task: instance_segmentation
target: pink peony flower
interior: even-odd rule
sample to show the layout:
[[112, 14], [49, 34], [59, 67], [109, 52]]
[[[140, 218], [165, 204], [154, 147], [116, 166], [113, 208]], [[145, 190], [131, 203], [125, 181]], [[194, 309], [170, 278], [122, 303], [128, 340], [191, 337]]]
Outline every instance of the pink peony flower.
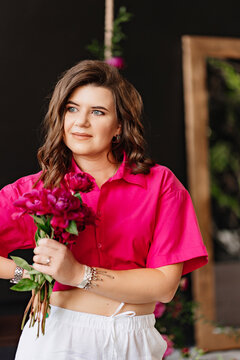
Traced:
[[[95, 215], [92, 209], [85, 204], [81, 202], [79, 198], [71, 194], [71, 192], [63, 188], [56, 188], [52, 190], [43, 188], [41, 191], [33, 190], [32, 192], [26, 193], [15, 202], [14, 205], [20, 208], [20, 215], [29, 214], [46, 215], [52, 216], [51, 225], [54, 230], [59, 229], [66, 229], [68, 226], [70, 221], [74, 220], [79, 227], [79, 228], [84, 229], [85, 225], [95, 224]], [[87, 188], [85, 185], [85, 191]]]
[[112, 66], [117, 67], [115, 68], [122, 69], [124, 66], [124, 61], [122, 57], [114, 57], [110, 58], [104, 61], [107, 63]]
[[189, 283], [189, 282], [187, 277], [183, 277], [180, 282], [180, 288], [182, 291], [186, 291], [188, 289]]
[[175, 302], [174, 307], [172, 312], [172, 316], [173, 318], [177, 318], [181, 312], [183, 307], [182, 303], [180, 301], [176, 301], [176, 304]]
[[65, 229], [69, 226], [69, 220], [63, 216], [53, 216], [50, 223], [53, 228], [54, 229], [58, 228]]
[[190, 351], [188, 347], [185, 347], [181, 349], [182, 356], [185, 358], [189, 358], [190, 356]]
[[[26, 193], [23, 194], [23, 196], [16, 200], [14, 203], [15, 206], [21, 208], [20, 214], [26, 214], [24, 213], [42, 215], [49, 213], [49, 208], [46, 203], [48, 202], [42, 200], [45, 194], [44, 194], [39, 191], [34, 189], [30, 192]], [[46, 193], [46, 191], [48, 190], [44, 189]]]
[[174, 345], [172, 341], [167, 335], [163, 334], [162, 336], [163, 338], [167, 343], [167, 348], [163, 356], [164, 359], [167, 356], [171, 355], [173, 353], [174, 349], [173, 347]]
[[51, 212], [55, 215], [60, 216], [64, 214], [65, 215], [71, 211], [79, 209], [81, 205], [81, 201], [78, 198], [71, 194], [71, 192], [66, 190], [62, 188], [56, 188], [52, 190], [51, 195], [51, 199], [48, 198], [49, 202], [49, 208], [51, 205]]
[[[33, 190], [30, 192], [26, 193], [13, 204], [20, 209], [18, 213], [13, 214], [13, 219], [26, 214], [42, 216], [42, 220], [45, 224], [40, 223], [34, 218], [38, 227], [45, 226], [44, 232], [47, 227], [50, 236], [49, 223], [54, 232], [54, 238], [60, 242], [69, 244], [75, 242], [77, 233], [84, 230], [87, 225], [95, 225], [96, 216], [91, 208], [84, 203], [67, 188], [62, 187], [60, 188], [48, 189], [44, 188], [40, 190]], [[70, 176], [66, 178], [70, 186], [76, 190], [89, 191], [92, 189], [93, 183], [89, 177], [81, 174], [75, 174], [80, 176], [71, 176], [71, 173]], [[75, 225], [70, 222], [74, 221]], [[73, 229], [74, 233], [72, 234]]]
[[162, 316], [165, 311], [166, 307], [163, 303], [159, 302], [157, 302], [155, 307], [154, 314], [156, 318], [160, 318]]
[[67, 173], [64, 177], [64, 178], [65, 183], [69, 189], [73, 192], [88, 192], [92, 190], [94, 186], [94, 182], [93, 181], [87, 174], [79, 173]]

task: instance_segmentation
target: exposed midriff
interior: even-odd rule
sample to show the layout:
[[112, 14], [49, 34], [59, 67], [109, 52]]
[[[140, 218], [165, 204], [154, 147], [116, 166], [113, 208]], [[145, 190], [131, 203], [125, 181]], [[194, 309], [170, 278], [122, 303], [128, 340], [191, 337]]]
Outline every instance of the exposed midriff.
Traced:
[[[70, 290], [60, 291], [53, 292], [50, 299], [50, 304], [70, 310], [82, 312], [86, 313], [90, 313], [105, 316], [111, 316], [114, 312], [120, 303], [121, 302], [105, 297], [101, 296], [89, 291], [76, 288]], [[120, 312], [122, 312], [130, 310], [135, 311], [136, 315], [140, 315], [151, 314], [154, 310], [155, 306], [155, 302], [150, 303], [142, 304], [130, 304], [126, 303], [123, 307]]]

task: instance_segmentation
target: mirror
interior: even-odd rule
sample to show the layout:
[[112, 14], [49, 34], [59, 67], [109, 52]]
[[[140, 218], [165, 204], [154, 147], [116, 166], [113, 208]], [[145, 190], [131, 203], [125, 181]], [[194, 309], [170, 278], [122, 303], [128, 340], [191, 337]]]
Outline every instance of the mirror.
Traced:
[[209, 350], [222, 350], [240, 347], [240, 343], [237, 334], [240, 336], [240, 288], [239, 284], [240, 268], [240, 133], [240, 39], [191, 36], [184, 36], [182, 40], [183, 50], [183, 62], [185, 121], [189, 189], [195, 207], [204, 241], [207, 247], [209, 255], [209, 264], [193, 273], [193, 292], [194, 300], [199, 304], [198, 311], [198, 319], [195, 324], [195, 333], [197, 346]]

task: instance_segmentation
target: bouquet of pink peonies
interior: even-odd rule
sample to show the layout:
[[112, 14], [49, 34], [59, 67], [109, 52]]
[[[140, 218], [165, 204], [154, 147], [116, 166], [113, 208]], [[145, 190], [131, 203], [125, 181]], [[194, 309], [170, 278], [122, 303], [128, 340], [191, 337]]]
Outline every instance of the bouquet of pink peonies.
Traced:
[[[68, 173], [65, 176], [60, 188], [49, 189], [45, 188], [38, 190], [34, 189], [30, 192], [26, 193], [13, 204], [20, 210], [12, 216], [15, 218], [27, 214], [32, 216], [37, 227], [35, 235], [35, 242], [37, 247], [40, 238], [50, 238], [67, 245], [74, 243], [79, 232], [84, 230], [86, 226], [95, 224], [95, 215], [92, 209], [83, 203], [80, 192], [88, 192], [92, 190], [94, 185], [92, 181], [88, 175], [80, 173]], [[37, 336], [39, 336], [40, 324], [43, 335], [45, 332], [45, 322], [50, 310], [49, 300], [51, 295], [54, 283], [54, 279], [49, 275], [40, 272], [34, 269], [23, 259], [11, 256], [15, 263], [27, 271], [30, 277], [22, 279], [15, 285], [11, 287], [12, 290], [19, 291], [32, 291], [32, 296], [25, 310], [22, 322], [21, 329], [23, 329], [27, 315], [30, 309], [30, 326], [33, 326], [38, 320], [38, 327]]]

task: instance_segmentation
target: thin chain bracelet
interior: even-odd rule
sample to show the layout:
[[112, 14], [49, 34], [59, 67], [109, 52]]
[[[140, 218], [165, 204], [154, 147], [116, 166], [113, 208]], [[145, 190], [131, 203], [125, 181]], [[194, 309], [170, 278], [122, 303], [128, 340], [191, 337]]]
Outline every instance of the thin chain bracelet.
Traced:
[[106, 273], [108, 272], [104, 270], [100, 270], [94, 267], [91, 267], [84, 265], [85, 267], [84, 277], [82, 281], [77, 287], [86, 290], [90, 288], [100, 286], [97, 284], [93, 284], [92, 281], [103, 281], [103, 279], [99, 277], [99, 275], [103, 275], [108, 277], [114, 279], [114, 277]]
[[91, 271], [91, 274], [89, 276], [89, 280], [87, 284], [85, 285], [83, 289], [86, 290], [90, 288], [100, 286], [97, 284], [93, 284], [92, 281], [103, 281], [103, 279], [98, 277], [100, 276], [98, 275], [103, 275], [108, 277], [114, 279], [114, 277], [106, 273], [108, 272], [104, 270], [100, 270], [94, 267], [90, 267]]
[[85, 290], [86, 290], [92, 287], [93, 286], [99, 286], [96, 284], [92, 284], [92, 281], [94, 281], [98, 280], [98, 276], [97, 269], [93, 267], [90, 267], [90, 271], [88, 277], [87, 275], [87, 280], [88, 280], [86, 284], [83, 288]]

